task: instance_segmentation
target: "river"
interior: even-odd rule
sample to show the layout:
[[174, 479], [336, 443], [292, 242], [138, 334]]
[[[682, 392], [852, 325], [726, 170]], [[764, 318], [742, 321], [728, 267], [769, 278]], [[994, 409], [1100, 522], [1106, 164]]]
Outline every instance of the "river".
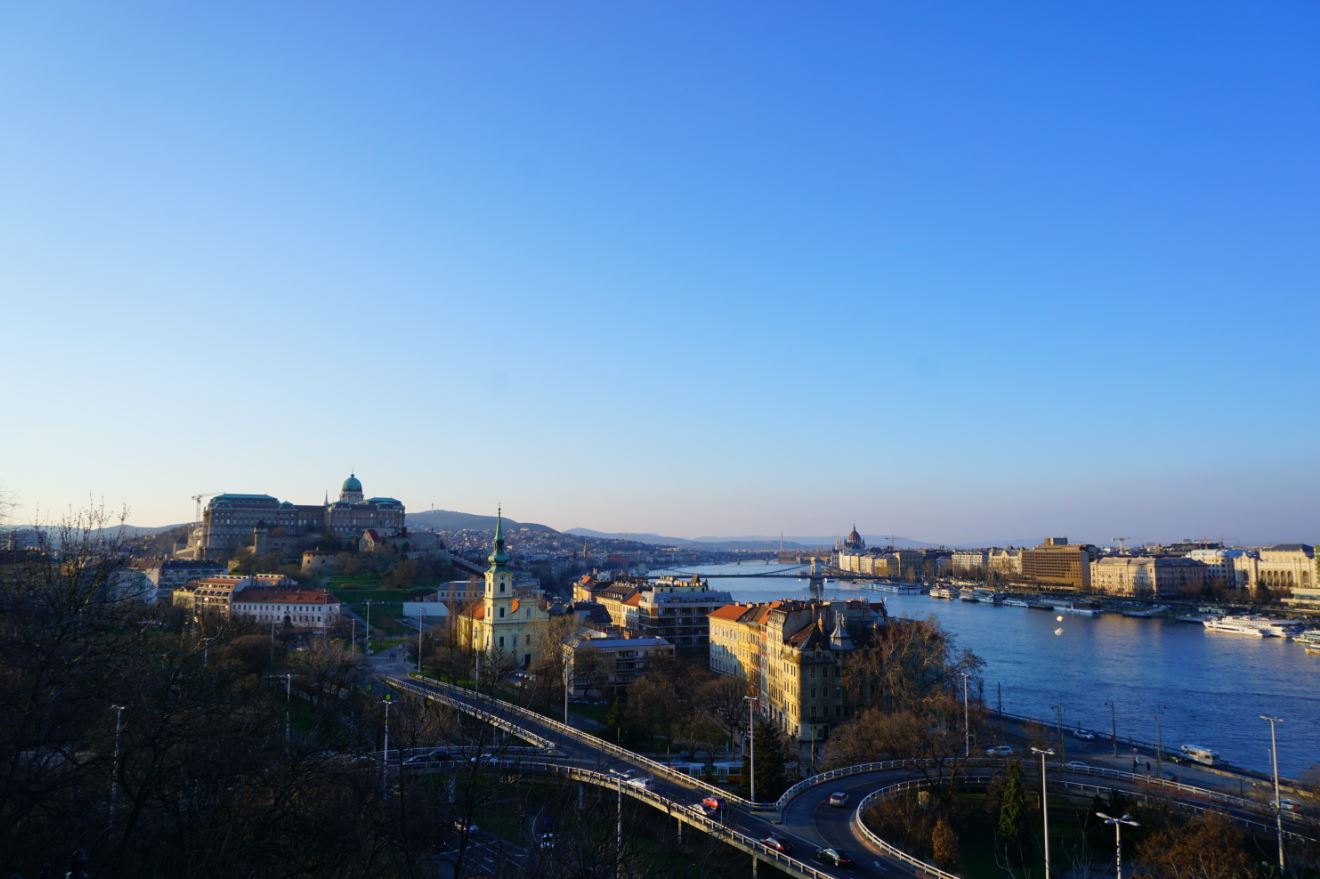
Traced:
[[[1226, 762], [1264, 772], [1269, 772], [1269, 725], [1258, 717], [1268, 713], [1285, 719], [1278, 727], [1279, 773], [1295, 778], [1320, 761], [1320, 656], [1308, 655], [1300, 645], [1277, 638], [1259, 638], [1206, 632], [1201, 626], [1166, 620], [1130, 618], [1110, 613], [1095, 617], [1054, 614], [1034, 609], [932, 599], [924, 595], [896, 595], [829, 580], [826, 598], [883, 600], [894, 617], [935, 618], [955, 636], [957, 648], [969, 648], [984, 660], [984, 699], [992, 709], [1002, 688], [1003, 710], [1054, 721], [1056, 705], [1061, 706], [1065, 727], [1084, 726], [1107, 738], [1112, 725], [1107, 700], [1115, 704], [1119, 737], [1155, 742], [1157, 712], [1161, 715], [1162, 738], [1167, 751], [1189, 742], [1214, 748]], [[711, 588], [727, 591], [740, 603], [809, 597], [805, 580], [712, 577]], [[743, 563], [685, 568], [700, 574], [751, 574], [785, 570], [782, 564]]]

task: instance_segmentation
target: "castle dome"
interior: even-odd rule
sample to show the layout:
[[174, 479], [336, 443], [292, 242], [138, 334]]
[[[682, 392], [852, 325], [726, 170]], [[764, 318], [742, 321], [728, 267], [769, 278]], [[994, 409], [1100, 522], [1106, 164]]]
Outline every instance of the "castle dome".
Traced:
[[363, 490], [361, 483], [354, 474], [350, 474], [350, 476], [343, 482], [341, 491], [346, 492], [356, 492], [361, 493]]

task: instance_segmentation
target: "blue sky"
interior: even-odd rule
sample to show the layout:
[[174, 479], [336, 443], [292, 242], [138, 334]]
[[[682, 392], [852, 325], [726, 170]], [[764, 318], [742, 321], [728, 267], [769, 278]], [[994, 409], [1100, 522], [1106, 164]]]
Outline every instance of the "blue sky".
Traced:
[[10, 4], [0, 14], [0, 357], [13, 419], [0, 434], [0, 481], [23, 520], [102, 497], [145, 525], [187, 520], [193, 493], [242, 489], [313, 501], [355, 468], [370, 493], [397, 495], [413, 509], [507, 510], [516, 518], [569, 526], [695, 534], [868, 532], [961, 542], [1062, 533], [1095, 540], [1220, 534], [1239, 540], [1320, 540], [1316, 323], [1320, 315], [1320, 12], [1314, 4], [763, 4], [77, 4]]

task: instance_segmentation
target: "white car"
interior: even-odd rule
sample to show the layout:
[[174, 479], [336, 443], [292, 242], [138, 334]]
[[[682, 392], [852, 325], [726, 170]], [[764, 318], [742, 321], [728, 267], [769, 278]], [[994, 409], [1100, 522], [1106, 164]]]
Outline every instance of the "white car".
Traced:
[[1065, 763], [1065, 768], [1072, 770], [1089, 770], [1090, 766], [1085, 762], [1078, 760], [1072, 760]]
[[835, 807], [842, 807], [846, 805], [849, 800], [849, 793], [837, 791], [830, 794], [828, 800], [828, 805]]
[[1096, 734], [1093, 732], [1082, 728], [1078, 728], [1073, 731], [1074, 737], [1080, 740], [1091, 741], [1096, 739]]
[[1013, 748], [1008, 745], [1001, 744], [986, 749], [985, 754], [989, 757], [1002, 758], [1011, 756], [1013, 753]]
[[629, 785], [643, 789], [649, 790], [651, 784], [653, 780], [651, 776], [638, 776], [626, 779], [625, 783]]

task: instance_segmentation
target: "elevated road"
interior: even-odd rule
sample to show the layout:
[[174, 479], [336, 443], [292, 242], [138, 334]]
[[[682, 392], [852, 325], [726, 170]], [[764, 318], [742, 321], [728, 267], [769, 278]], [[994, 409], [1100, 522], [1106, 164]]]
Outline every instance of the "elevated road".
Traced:
[[[382, 675], [386, 683], [402, 692], [442, 703], [491, 724], [539, 749], [540, 754], [531, 753], [501, 761], [525, 771], [551, 774], [611, 789], [646, 803], [681, 824], [716, 837], [734, 847], [789, 874], [813, 879], [848, 875], [901, 876], [940, 873], [884, 843], [862, 825], [861, 814], [879, 796], [927, 785], [926, 771], [937, 762], [891, 761], [854, 766], [819, 774], [792, 787], [777, 802], [751, 802], [636, 753], [529, 710], [458, 686], [400, 675]], [[1050, 764], [1047, 771], [1051, 791], [1084, 795], [1114, 791], [1139, 799], [1160, 798], [1188, 811], [1217, 811], [1261, 833], [1273, 829], [1273, 817], [1258, 802], [1216, 791], [1115, 770]], [[1002, 759], [974, 758], [962, 760], [962, 784], [983, 785], [1005, 764]], [[848, 851], [857, 863], [847, 870], [813, 862], [814, 851], [824, 846]], [[716, 796], [727, 805], [720, 815], [709, 817], [695, 805], [705, 796]], [[772, 834], [788, 840], [794, 847], [791, 857], [759, 842]], [[625, 783], [615, 772], [629, 768], [652, 779], [646, 787]], [[843, 808], [828, 805], [833, 791], [848, 794]], [[1299, 836], [1300, 822], [1290, 815], [1290, 835]], [[1035, 767], [1024, 763], [1024, 775], [1030, 777]]]

